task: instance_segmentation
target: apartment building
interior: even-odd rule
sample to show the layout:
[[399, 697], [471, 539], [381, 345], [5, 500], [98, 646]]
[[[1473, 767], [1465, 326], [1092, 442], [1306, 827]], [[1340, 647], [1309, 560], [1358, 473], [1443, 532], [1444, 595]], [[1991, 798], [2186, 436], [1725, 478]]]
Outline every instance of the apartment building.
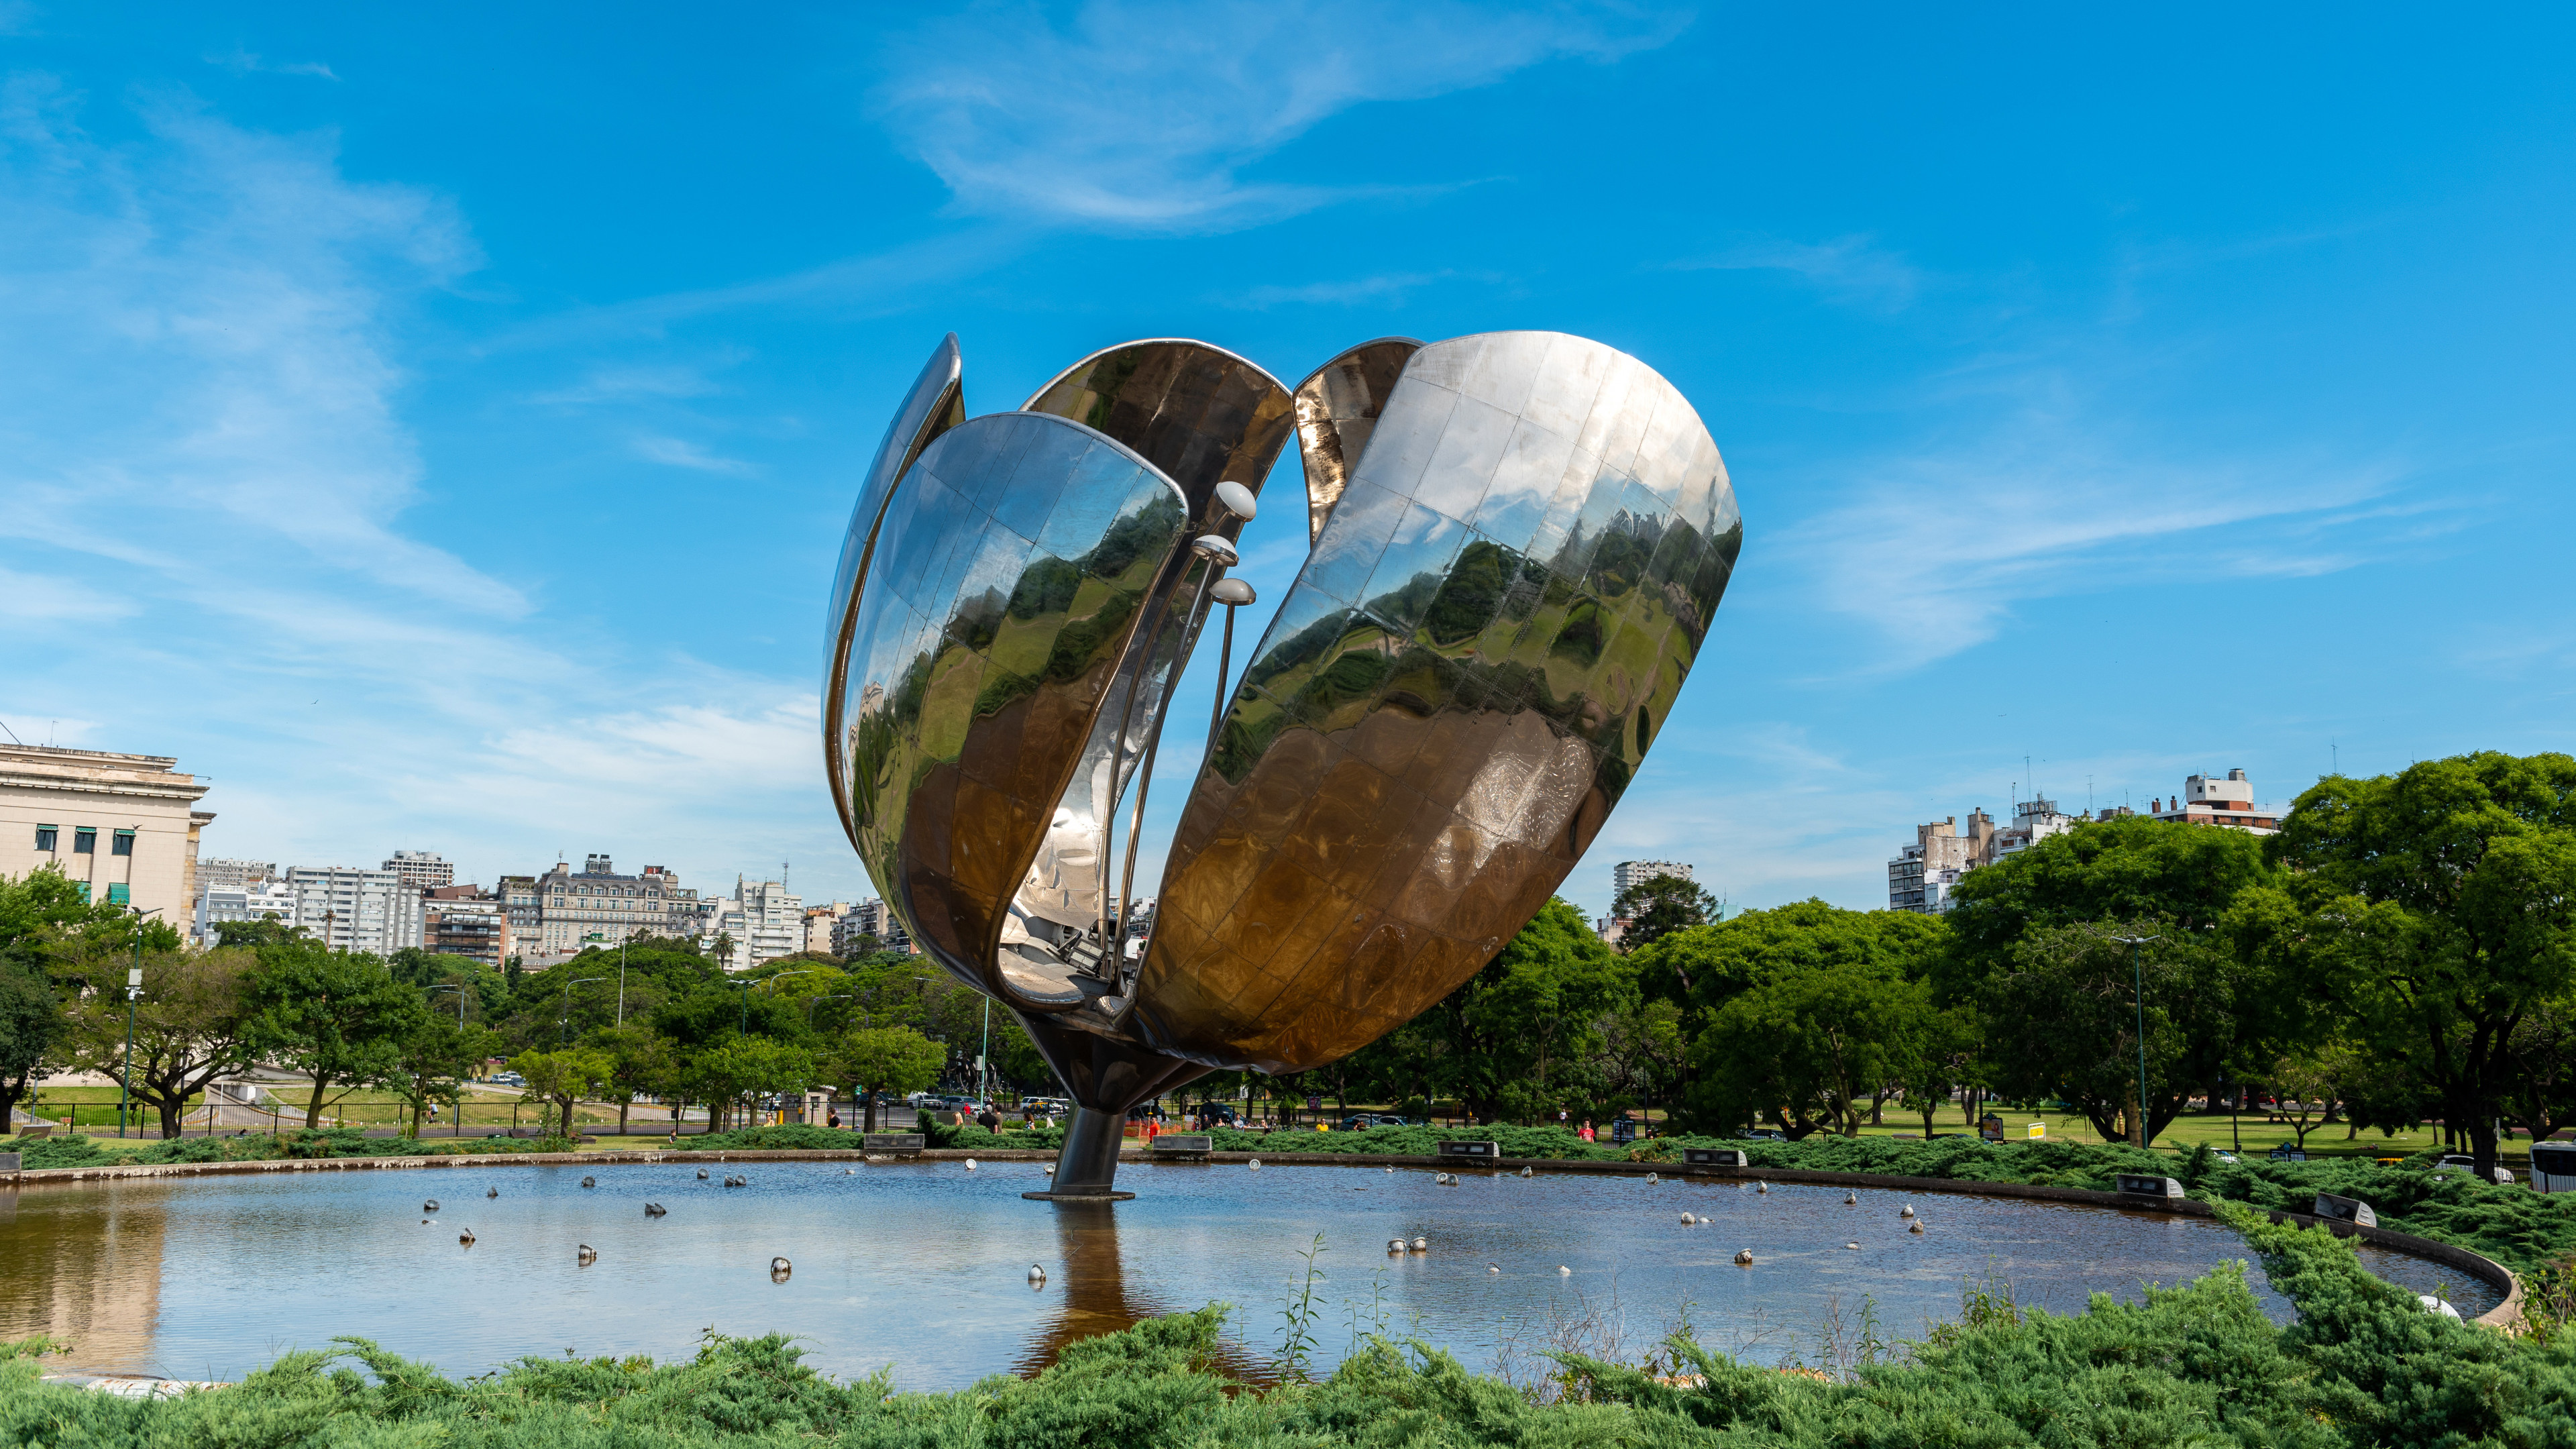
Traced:
[[522, 950], [558, 959], [591, 944], [614, 944], [640, 936], [692, 935], [700, 919], [696, 891], [680, 887], [678, 875], [658, 865], [646, 866], [639, 875], [617, 873], [609, 854], [589, 854], [579, 873], [560, 861], [543, 877], [505, 877], [504, 906], [514, 914], [521, 910], [512, 898], [520, 894], [514, 883], [525, 880], [534, 899], [532, 933], [522, 941]]
[[382, 869], [395, 874], [407, 884], [425, 892], [449, 887], [454, 884], [454, 866], [436, 852], [396, 850], [383, 864]]
[[175, 769], [175, 758], [0, 742], [0, 875], [21, 876], [50, 865], [61, 869], [93, 900], [128, 906], [185, 930], [192, 920], [198, 888], [195, 876], [201, 830], [216, 817], [194, 807], [210, 787]]
[[498, 969], [513, 952], [507, 904], [498, 893], [485, 893], [475, 884], [431, 888], [423, 902], [423, 944], [432, 953], [470, 957]]
[[899, 918], [881, 899], [871, 898], [852, 904], [834, 925], [832, 952], [846, 957], [858, 953], [869, 940], [876, 950], [911, 952], [913, 945]]
[[390, 871], [340, 866], [316, 867], [291, 866], [285, 873], [285, 883], [295, 902], [295, 924], [307, 934], [335, 949], [381, 955], [422, 945], [422, 893]]
[[2244, 769], [2231, 769], [2225, 777], [2188, 775], [2181, 795], [2153, 798], [2145, 811], [2106, 806], [2089, 816], [2070, 816], [2044, 795], [2016, 803], [2012, 825], [1999, 830], [1983, 810], [1972, 811], [1964, 831], [1955, 817], [1917, 827], [1917, 841], [1888, 862], [1889, 909], [1938, 914], [1951, 908], [1951, 894], [1965, 873], [2004, 860], [2084, 823], [2108, 821], [2139, 814], [2170, 823], [2213, 825], [2267, 835], [2276, 832], [2277, 812], [2256, 802]]

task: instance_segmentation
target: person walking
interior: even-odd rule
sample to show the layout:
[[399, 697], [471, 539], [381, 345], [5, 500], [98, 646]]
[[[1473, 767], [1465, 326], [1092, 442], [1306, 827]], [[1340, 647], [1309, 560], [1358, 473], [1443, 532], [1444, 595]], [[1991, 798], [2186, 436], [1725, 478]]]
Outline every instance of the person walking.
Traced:
[[1579, 1139], [1589, 1144], [1597, 1140], [1593, 1123], [1588, 1118], [1582, 1125], [1578, 1132]]

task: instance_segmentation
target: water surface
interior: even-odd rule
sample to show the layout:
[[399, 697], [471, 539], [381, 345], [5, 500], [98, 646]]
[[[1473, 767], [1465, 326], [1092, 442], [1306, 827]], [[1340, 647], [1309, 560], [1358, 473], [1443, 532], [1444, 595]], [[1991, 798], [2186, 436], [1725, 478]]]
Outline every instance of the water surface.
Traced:
[[[687, 1355], [705, 1332], [795, 1334], [819, 1369], [849, 1377], [891, 1366], [899, 1387], [936, 1390], [1046, 1363], [1061, 1344], [1159, 1313], [1229, 1301], [1247, 1363], [1279, 1351], [1284, 1303], [1307, 1281], [1303, 1253], [1322, 1237], [1310, 1330], [1327, 1365], [1369, 1328], [1420, 1336], [1477, 1370], [1522, 1369], [1553, 1339], [1620, 1333], [1632, 1357], [1686, 1317], [1703, 1342], [1763, 1362], [1821, 1358], [1821, 1328], [1871, 1307], [1883, 1337], [1911, 1337], [1956, 1314], [1963, 1280], [2001, 1275], [2023, 1303], [2078, 1312], [2096, 1291], [2134, 1302], [2146, 1283], [2176, 1284], [2248, 1254], [2234, 1232], [2208, 1219], [1979, 1196], [1846, 1189], [1569, 1175], [1468, 1175], [1452, 1188], [1413, 1168], [1141, 1164], [1121, 1169], [1137, 1199], [1110, 1207], [1041, 1204], [1019, 1196], [1045, 1183], [1038, 1164], [706, 1163], [667, 1164], [341, 1171], [129, 1180], [0, 1191], [0, 1337], [47, 1331], [75, 1342], [67, 1367], [230, 1381], [286, 1352], [357, 1335], [456, 1375], [487, 1371], [523, 1355]], [[2364, 1246], [2371, 1271], [2479, 1314], [2498, 1297], [2464, 1272]], [[2276, 1321], [2293, 1315], [2253, 1267], [2248, 1281]], [[1390, 1258], [1386, 1240], [1421, 1235], [1431, 1250]], [[786, 1282], [771, 1281], [775, 1256], [792, 1260]], [[1907, 1232], [1910, 1203], [1927, 1231]]]

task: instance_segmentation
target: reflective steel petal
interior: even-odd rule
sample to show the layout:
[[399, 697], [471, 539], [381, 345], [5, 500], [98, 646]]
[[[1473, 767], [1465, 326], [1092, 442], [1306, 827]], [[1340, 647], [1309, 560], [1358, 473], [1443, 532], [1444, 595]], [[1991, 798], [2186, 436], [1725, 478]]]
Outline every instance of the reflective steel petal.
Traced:
[[828, 600], [823, 692], [826, 775], [846, 835], [858, 843], [849, 798], [850, 739], [844, 734], [843, 696], [860, 591], [881, 516], [903, 474], [934, 439], [963, 420], [962, 361], [957, 336], [949, 332], [931, 355], [903, 400], [861, 484]]
[[885, 510], [852, 627], [843, 707], [853, 748], [850, 807], [862, 860], [925, 952], [969, 984], [1022, 1011], [1070, 1010], [1116, 984], [1084, 977], [1084, 943], [1096, 957], [1106, 821], [1065, 807], [1097, 718], [1111, 702], [1122, 663], [1152, 625], [1156, 590], [1191, 531], [1180, 490], [1153, 465], [1087, 427], [1043, 414], [1011, 413], [964, 421], [926, 447]]
[[1352, 465], [1360, 458], [1404, 365], [1423, 344], [1411, 338], [1384, 338], [1354, 346], [1318, 368], [1299, 384], [1294, 393], [1295, 414], [1308, 497], [1310, 542], [1320, 538], [1326, 522], [1347, 486]]
[[1294, 1072], [1341, 1057], [1429, 1007], [1473, 973], [1546, 902], [1624, 793], [1681, 685], [1741, 542], [1730, 484], [1696, 411], [1660, 376], [1612, 348], [1557, 333], [1498, 333], [1432, 344], [1412, 353], [1314, 540], [1314, 553], [1258, 646], [1185, 808], [1158, 900], [1158, 926], [1135, 987], [1129, 1031], [1165, 1053], [1211, 1065]]

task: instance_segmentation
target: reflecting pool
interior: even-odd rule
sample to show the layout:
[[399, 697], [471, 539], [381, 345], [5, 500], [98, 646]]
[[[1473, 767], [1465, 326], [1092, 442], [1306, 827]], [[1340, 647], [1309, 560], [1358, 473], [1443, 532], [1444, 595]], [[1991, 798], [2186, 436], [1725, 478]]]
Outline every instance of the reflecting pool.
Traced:
[[[1912, 1337], [1957, 1311], [1962, 1281], [2001, 1274], [2023, 1303], [2077, 1312], [2096, 1291], [2135, 1301], [2144, 1283], [2180, 1283], [2246, 1253], [2235, 1233], [2207, 1219], [1963, 1195], [1832, 1188], [1563, 1175], [1466, 1175], [1453, 1187], [1418, 1169], [1152, 1164], [1121, 1168], [1137, 1199], [1111, 1207], [1024, 1202], [1045, 1180], [1037, 1163], [713, 1163], [664, 1164], [271, 1173], [0, 1189], [0, 1337], [45, 1331], [74, 1341], [67, 1367], [230, 1381], [287, 1351], [356, 1335], [461, 1376], [528, 1354], [685, 1356], [704, 1333], [795, 1335], [819, 1369], [849, 1377], [891, 1365], [900, 1388], [937, 1389], [1044, 1364], [1063, 1343], [1165, 1312], [1229, 1301], [1247, 1364], [1278, 1352], [1284, 1303], [1307, 1279], [1306, 1253], [1321, 1235], [1312, 1329], [1323, 1363], [1338, 1359], [1361, 1330], [1420, 1336], [1480, 1371], [1519, 1367], [1563, 1334], [1620, 1331], [1632, 1356], [1687, 1316], [1703, 1342], [1763, 1362], [1819, 1358], [1822, 1326], [1872, 1308], [1882, 1337]], [[2494, 1290], [2451, 1268], [2365, 1246], [2371, 1271], [2478, 1315], [2496, 1303]], [[2253, 1268], [2249, 1281], [2276, 1320], [2293, 1316]], [[1418, 1235], [1430, 1251], [1389, 1256], [1386, 1241]]]

